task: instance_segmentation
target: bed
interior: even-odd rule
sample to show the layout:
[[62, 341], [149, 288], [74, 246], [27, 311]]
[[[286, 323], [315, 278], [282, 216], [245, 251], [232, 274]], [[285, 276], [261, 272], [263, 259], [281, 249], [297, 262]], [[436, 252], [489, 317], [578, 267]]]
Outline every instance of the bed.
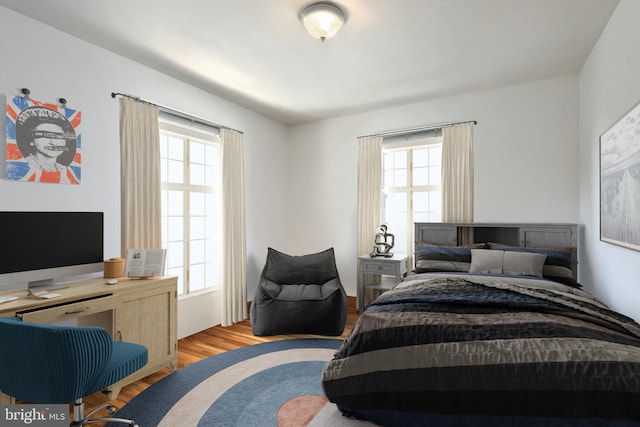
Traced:
[[640, 326], [630, 318], [613, 311], [582, 288], [577, 279], [577, 226], [570, 224], [515, 225], [503, 224], [436, 224], [416, 223], [415, 274], [409, 275], [393, 289], [383, 294], [367, 307], [333, 358], [323, 369], [322, 383], [326, 396], [347, 416], [369, 420], [384, 426], [640, 426]]

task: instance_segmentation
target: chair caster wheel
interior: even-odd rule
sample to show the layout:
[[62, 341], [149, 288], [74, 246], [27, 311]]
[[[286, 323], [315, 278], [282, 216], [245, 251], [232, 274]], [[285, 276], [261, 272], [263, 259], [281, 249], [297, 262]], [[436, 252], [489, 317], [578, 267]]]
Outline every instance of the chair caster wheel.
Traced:
[[110, 417], [113, 417], [116, 413], [117, 411], [115, 407], [110, 405], [106, 409]]

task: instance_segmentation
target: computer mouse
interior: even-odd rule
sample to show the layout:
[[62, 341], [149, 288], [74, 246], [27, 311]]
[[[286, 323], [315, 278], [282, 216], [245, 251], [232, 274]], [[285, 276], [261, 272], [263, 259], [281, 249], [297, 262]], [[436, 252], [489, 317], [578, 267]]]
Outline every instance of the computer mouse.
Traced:
[[118, 283], [118, 280], [116, 279], [109, 279], [107, 282], [108, 285], [114, 285]]

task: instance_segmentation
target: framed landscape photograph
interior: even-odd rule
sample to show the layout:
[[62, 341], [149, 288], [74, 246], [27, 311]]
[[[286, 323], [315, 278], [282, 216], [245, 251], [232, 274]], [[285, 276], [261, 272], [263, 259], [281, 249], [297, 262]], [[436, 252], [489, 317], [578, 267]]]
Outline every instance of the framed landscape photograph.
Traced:
[[605, 242], [640, 251], [640, 103], [638, 103], [600, 136], [600, 239]]

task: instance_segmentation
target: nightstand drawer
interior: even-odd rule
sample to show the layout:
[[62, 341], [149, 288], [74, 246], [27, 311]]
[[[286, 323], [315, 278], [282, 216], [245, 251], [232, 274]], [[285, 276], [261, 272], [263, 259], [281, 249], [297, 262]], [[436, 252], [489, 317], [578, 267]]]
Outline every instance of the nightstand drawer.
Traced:
[[385, 263], [373, 261], [369, 262], [364, 261], [363, 270], [366, 273], [372, 273], [388, 275], [397, 275], [396, 265], [391, 263]]
[[358, 289], [357, 294], [358, 308], [361, 314], [369, 303], [365, 303], [365, 289], [375, 289], [383, 292], [392, 288], [406, 275], [408, 267], [408, 258], [406, 254], [400, 254], [396, 253], [391, 257], [372, 257], [364, 255], [358, 257]]

